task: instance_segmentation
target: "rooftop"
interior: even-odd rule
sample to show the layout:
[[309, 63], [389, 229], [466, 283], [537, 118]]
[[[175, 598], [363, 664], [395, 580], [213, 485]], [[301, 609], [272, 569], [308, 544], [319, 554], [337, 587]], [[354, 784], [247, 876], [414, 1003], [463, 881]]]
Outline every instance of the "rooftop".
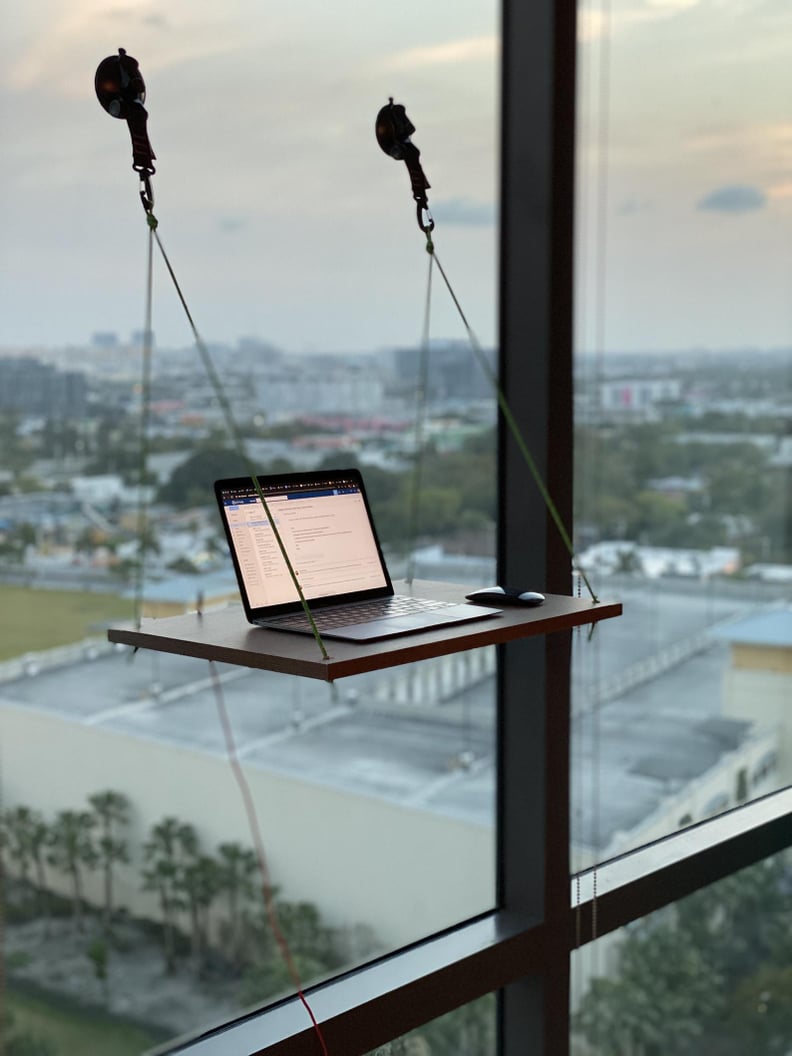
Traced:
[[[753, 603], [717, 595], [637, 584], [623, 590], [626, 618], [599, 627], [592, 640], [578, 633], [574, 640], [573, 692], [577, 701], [573, 733], [574, 839], [583, 845], [607, 846], [615, 833], [632, 831], [660, 807], [669, 794], [705, 772], [746, 735], [748, 724], [721, 717], [721, 678], [729, 659], [725, 632], [701, 634], [716, 621], [742, 616], [729, 626], [775, 626], [775, 612], [746, 616]], [[410, 703], [409, 683], [441, 660], [340, 679], [334, 685], [265, 671], [217, 665], [243, 765], [279, 772], [319, 786], [332, 787], [488, 826], [494, 822], [494, 677], [481, 677], [447, 700]], [[169, 743], [201, 753], [226, 754], [208, 669], [201, 660], [141, 650], [133, 658], [123, 646], [90, 660], [82, 649], [48, 669], [41, 663], [34, 674], [0, 677], [0, 707], [29, 708], [128, 736]], [[641, 662], [651, 664], [674, 644], [697, 635], [703, 642], [678, 661], [640, 672]], [[627, 672], [633, 672], [624, 689], [591, 708], [585, 693]]]
[[792, 648], [792, 608], [779, 608], [779, 609], [752, 614], [714, 630], [713, 635], [732, 644], [755, 645], [779, 648]]

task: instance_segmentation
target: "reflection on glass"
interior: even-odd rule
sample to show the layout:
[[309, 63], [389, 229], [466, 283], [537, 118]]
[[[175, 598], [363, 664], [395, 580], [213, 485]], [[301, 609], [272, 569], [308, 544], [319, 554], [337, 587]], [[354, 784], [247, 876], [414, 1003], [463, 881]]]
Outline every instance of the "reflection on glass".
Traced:
[[792, 856], [787, 852], [734, 875], [577, 952], [573, 959], [573, 1053], [601, 1056], [684, 1056], [714, 1052], [724, 1056], [784, 1056], [792, 1043]]
[[[781, 702], [792, 694], [792, 460], [789, 439], [791, 345], [784, 275], [789, 274], [792, 221], [788, 191], [778, 175], [785, 166], [778, 99], [789, 94], [789, 69], [774, 61], [777, 27], [754, 6], [703, 1], [694, 5], [652, 5], [637, 19], [628, 4], [615, 2], [608, 17], [582, 4], [577, 275], [579, 306], [575, 370], [576, 542], [581, 561], [602, 595], [622, 598], [626, 615], [576, 642], [573, 678], [573, 861], [580, 868], [789, 783], [789, 711]], [[680, 76], [667, 77], [671, 54]]]

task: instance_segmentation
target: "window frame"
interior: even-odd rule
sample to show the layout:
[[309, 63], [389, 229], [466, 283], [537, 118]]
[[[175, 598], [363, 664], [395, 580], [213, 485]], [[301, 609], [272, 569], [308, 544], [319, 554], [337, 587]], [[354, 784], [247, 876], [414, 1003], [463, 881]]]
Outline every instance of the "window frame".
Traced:
[[[658, 908], [792, 845], [792, 790], [786, 788], [597, 866], [587, 871], [569, 881], [570, 631], [500, 647], [498, 670], [498, 798], [497, 909], [306, 991], [331, 1055], [358, 1056], [489, 992], [499, 992], [499, 1046], [503, 1056], [518, 1056], [530, 1040], [532, 1051], [568, 1055], [570, 955], [575, 949]], [[500, 308], [500, 377], [504, 394], [565, 523], [572, 521], [573, 240], [575, 127], [576, 3], [572, 0], [502, 0], [502, 73]], [[570, 590], [570, 560], [548, 516], [537, 516], [521, 455], [500, 421], [498, 565], [500, 580], [565, 594]], [[300, 1000], [292, 997], [167, 1051], [205, 1056], [317, 1056], [317, 1039]]]
[[[596, 898], [593, 868], [575, 876], [567, 890], [563, 922], [528, 921], [520, 914], [502, 908], [308, 990], [310, 1002], [331, 1053], [359, 1056], [466, 1003], [502, 988], [519, 987], [528, 979], [542, 978], [549, 985], [547, 966], [562, 958], [568, 965], [570, 954], [591, 942], [681, 898], [788, 848], [792, 826], [792, 789], [784, 789], [596, 866]], [[316, 1036], [298, 997], [291, 997], [180, 1047], [167, 1047], [168, 1052], [186, 1051], [192, 1056], [316, 1056]], [[543, 1052], [554, 1053], [568, 1050], [568, 1009], [565, 1031], [558, 1035], [548, 1032]], [[504, 1045], [505, 1056], [515, 1056], [524, 1049], [510, 1049]], [[529, 1037], [534, 1038], [540, 1022], [534, 1018]], [[530, 1003], [535, 1017], [542, 1010]]]

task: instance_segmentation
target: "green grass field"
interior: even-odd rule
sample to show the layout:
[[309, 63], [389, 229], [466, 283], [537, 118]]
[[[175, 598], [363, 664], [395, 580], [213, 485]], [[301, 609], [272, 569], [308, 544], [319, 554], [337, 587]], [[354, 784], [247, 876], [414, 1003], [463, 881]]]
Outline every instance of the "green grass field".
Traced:
[[69, 1006], [61, 1000], [50, 1002], [43, 997], [5, 990], [6, 1006], [12, 1015], [14, 1033], [23, 1032], [38, 1040], [48, 1042], [57, 1056], [137, 1056], [164, 1040], [162, 1034], [147, 1031], [140, 1027], [116, 1021]]
[[133, 613], [133, 602], [116, 595], [95, 593], [43, 590], [0, 584], [0, 661], [31, 651], [38, 651], [78, 641], [92, 634], [103, 635], [97, 626], [113, 620], [130, 619]]

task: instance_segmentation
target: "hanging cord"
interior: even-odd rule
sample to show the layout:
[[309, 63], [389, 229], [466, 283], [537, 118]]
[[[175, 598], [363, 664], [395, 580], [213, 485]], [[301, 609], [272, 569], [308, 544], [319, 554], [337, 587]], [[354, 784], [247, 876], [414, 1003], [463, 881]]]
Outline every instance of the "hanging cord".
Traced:
[[[145, 86], [137, 61], [120, 48], [117, 56], [110, 56], [100, 63], [95, 76], [95, 90], [100, 103], [110, 116], [127, 120], [133, 145], [133, 169], [138, 173], [141, 183], [140, 196], [151, 235], [156, 241], [186, 315], [207, 374], [223, 414], [232, 443], [245, 465], [272, 531], [323, 659], [328, 660], [329, 656], [263, 492], [254, 467], [247, 454], [244, 442], [207, 347], [199, 334], [157, 230], [158, 222], [153, 212], [154, 198], [150, 180], [155, 171], [153, 164], [154, 154], [149, 143], [146, 126], [148, 116], [143, 104], [145, 100]], [[147, 431], [150, 396], [147, 383], [144, 387], [144, 419]], [[142, 593], [143, 572], [141, 560], [139, 564], [139, 588]], [[151, 289], [151, 248], [150, 244], [148, 285]], [[146, 338], [151, 341], [150, 317], [147, 321]], [[135, 616], [139, 627], [139, 610]], [[150, 296], [147, 309], [150, 316]], [[143, 369], [150, 371], [150, 364]]]
[[[609, 188], [609, 152], [611, 105], [611, 63], [612, 7], [611, 0], [599, 0], [602, 17], [602, 32], [599, 37], [598, 60], [598, 102], [596, 135], [597, 145], [597, 171], [594, 183], [597, 194], [595, 208], [595, 235], [596, 257], [594, 271], [596, 279], [594, 312], [595, 322], [595, 378], [602, 378], [607, 319], [606, 313], [609, 237], [608, 218]], [[592, 760], [591, 787], [592, 809], [592, 842], [595, 848], [595, 860], [592, 875], [592, 976], [599, 975], [600, 962], [598, 944], [598, 862], [600, 838], [601, 700], [592, 700]], [[594, 466], [594, 481], [593, 492], [596, 504], [601, 505], [602, 455], [599, 445], [593, 450]], [[601, 692], [600, 649], [594, 648], [595, 677], [593, 683], [597, 697]], [[601, 1016], [597, 1016], [597, 1032], [601, 1028]]]
[[[267, 920], [297, 995], [309, 1017], [318, 1040], [323, 1056], [330, 1056], [316, 1017], [303, 991], [303, 984], [287, 941], [280, 927], [274, 900], [271, 880], [257, 813], [248, 782], [239, 761], [232, 729], [221, 685], [214, 662], [210, 660], [209, 665], [229, 761], [242, 798], [257, 859]], [[158, 232], [158, 223], [152, 212], [147, 210], [148, 221], [190, 326], [205, 369], [225, 418], [227, 429], [239, 455], [243, 458], [295, 587], [324, 660], [329, 656], [304, 595], [247, 452], [231, 407], [209, 352], [198, 331]]]
[[426, 237], [426, 249], [436, 264], [464, 326], [474, 355], [492, 388], [505, 421], [512, 436], [519, 449], [549, 513], [570, 556], [573, 569], [583, 580], [595, 605], [599, 601], [583, 568], [579, 565], [571, 539], [512, 413], [497, 377], [489, 363], [470, 325], [436, 252], [432, 236], [435, 225], [428, 206], [426, 191], [430, 186], [419, 163], [420, 153], [410, 138], [416, 127], [408, 120], [403, 104], [394, 104], [392, 96], [388, 104], [379, 111], [375, 125], [376, 138], [382, 150], [396, 160], [404, 160], [410, 175], [413, 197], [417, 204], [417, 219], [419, 227]]
[[593, 603], [598, 604], [599, 600], [593, 589], [585, 572], [579, 563], [570, 537], [514, 417], [498, 380], [469, 324], [455, 293], [436, 253], [433, 248], [434, 258], [441, 275], [466, 330], [471, 347], [482, 370], [489, 381], [497, 398], [498, 404], [512, 436], [519, 449], [552, 519], [571, 558], [573, 570], [581, 577], [589, 592]]
[[226, 426], [237, 453], [245, 461], [246, 471], [250, 477], [262, 506], [302, 606], [323, 659], [330, 659], [326, 648], [270, 509], [251, 461], [247, 454], [245, 445], [231, 407], [208, 349], [198, 331], [157, 229], [158, 223], [152, 212], [148, 212], [148, 221], [186, 316], [208, 377], [224, 416]]
[[[265, 499], [254, 468], [250, 462], [232, 411], [208, 351], [198, 332], [157, 231], [158, 222], [153, 212], [154, 200], [149, 177], [155, 172], [152, 162], [154, 156], [146, 135], [145, 87], [136, 61], [119, 48], [119, 55], [104, 60], [96, 71], [95, 87], [101, 105], [113, 116], [127, 118], [133, 145], [133, 168], [138, 172], [141, 182], [140, 196], [149, 229], [146, 313], [144, 340], [141, 429], [141, 486], [147, 459], [152, 337], [153, 240], [157, 243], [188, 319], [206, 371], [224, 414], [231, 439], [248, 468], [252, 482], [261, 501], [287, 567], [324, 659], [329, 658]], [[266, 914], [274, 938], [300, 1000], [306, 1010], [317, 1036], [323, 1056], [329, 1056], [321, 1030], [304, 994], [295, 962], [279, 924], [274, 904], [273, 891], [254, 803], [243, 771], [240, 765], [220, 682], [213, 661], [208, 661], [230, 764], [241, 793], [257, 857]], [[145, 544], [141, 548], [136, 589], [136, 617], [139, 627], [140, 609], [144, 575]], [[145, 510], [140, 502], [138, 517], [139, 540], [143, 529]], [[202, 601], [199, 594], [199, 618], [202, 613]]]
[[419, 512], [424, 460], [424, 430], [426, 415], [430, 342], [430, 324], [432, 285], [432, 276], [434, 257], [430, 253], [428, 272], [418, 380], [414, 434], [414, 466], [411, 484], [410, 510], [408, 528], [409, 552], [406, 581], [412, 586], [415, 568], [414, 548], [416, 544], [420, 522]]
[[246, 776], [239, 760], [231, 723], [221, 684], [214, 661], [209, 660], [209, 665], [219, 718], [223, 732], [228, 760], [243, 801], [250, 835], [256, 855], [266, 915], [271, 931], [287, 969], [296, 994], [309, 1016], [323, 1056], [329, 1056], [328, 1049], [319, 1024], [303, 990], [303, 984], [293, 956], [279, 922], [271, 878], [255, 804]]
[[147, 549], [150, 543], [150, 534], [148, 520], [149, 506], [146, 481], [150, 442], [149, 433], [150, 419], [152, 351], [153, 251], [153, 229], [150, 229], [147, 251], [145, 314], [142, 349], [141, 403], [138, 475], [137, 530], [138, 551], [135, 569], [134, 602], [134, 620], [137, 631], [141, 626]]

